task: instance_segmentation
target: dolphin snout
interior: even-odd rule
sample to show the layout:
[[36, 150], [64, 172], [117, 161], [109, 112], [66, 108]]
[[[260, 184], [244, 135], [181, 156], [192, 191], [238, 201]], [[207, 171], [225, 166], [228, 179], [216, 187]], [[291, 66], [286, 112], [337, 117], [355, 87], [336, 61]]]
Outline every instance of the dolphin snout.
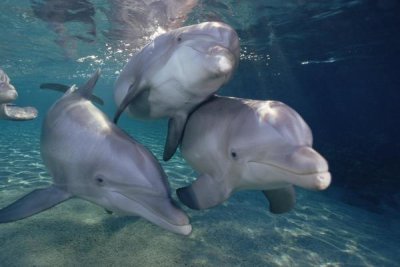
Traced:
[[294, 183], [297, 185], [308, 189], [317, 190], [323, 190], [327, 188], [330, 184], [331, 180], [331, 175], [329, 172], [328, 164], [326, 160], [320, 154], [310, 147], [304, 146], [297, 149], [291, 154], [289, 158], [288, 163], [292, 171], [299, 175], [294, 179], [298, 180]]
[[10, 97], [14, 100], [16, 100], [18, 98], [18, 94], [14, 87], [11, 88], [14, 89], [10, 91]]
[[328, 163], [320, 154], [310, 147], [306, 146], [302, 146], [294, 151], [289, 157], [289, 163], [294, 172], [299, 173], [308, 174], [306, 173], [328, 172]]
[[215, 64], [216, 70], [214, 70], [218, 73], [230, 74], [236, 65], [236, 59], [234, 54], [224, 47], [220, 46], [215, 46], [211, 48], [210, 47], [209, 53], [215, 60], [216, 66]]
[[1, 86], [0, 91], [0, 103], [4, 102], [5, 103], [11, 102], [17, 99], [18, 98], [18, 94], [14, 87], [10, 84], [2, 83], [0, 86]]
[[[176, 233], [186, 235], [190, 234], [192, 228], [188, 217], [185, 212], [176, 205], [169, 196], [164, 196], [152, 190], [142, 187], [131, 187], [118, 190], [120, 192], [115, 192], [112, 195], [112, 205], [115, 209], [128, 214], [135, 214], [140, 216], [159, 226]], [[113, 211], [113, 208], [109, 209]]]
[[239, 49], [240, 44], [239, 43], [239, 39], [238, 35], [234, 29], [227, 25], [222, 23], [219, 23], [219, 27], [217, 27], [218, 31], [219, 38], [218, 39], [219, 43], [230, 50], [235, 54], [239, 53]]
[[319, 173], [314, 180], [314, 184], [312, 189], [317, 190], [323, 190], [327, 188], [330, 185], [331, 181], [331, 175], [329, 172], [325, 172], [323, 173]]

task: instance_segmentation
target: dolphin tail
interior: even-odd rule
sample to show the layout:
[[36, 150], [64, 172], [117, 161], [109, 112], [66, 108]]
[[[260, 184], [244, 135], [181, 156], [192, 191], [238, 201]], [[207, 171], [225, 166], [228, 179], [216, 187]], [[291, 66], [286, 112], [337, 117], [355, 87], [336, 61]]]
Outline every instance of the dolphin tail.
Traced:
[[[64, 93], [67, 92], [70, 87], [70, 86], [65, 85], [56, 83], [44, 83], [40, 85], [40, 89], [48, 89]], [[104, 101], [99, 97], [95, 95], [91, 94], [91, 92], [93, 91], [92, 89], [89, 95], [84, 97], [90, 99], [91, 101], [100, 105], [104, 105]], [[99, 73], [95, 81], [92, 88], [94, 88], [94, 86], [100, 74]], [[97, 73], [96, 71], [95, 76]]]
[[177, 189], [176, 193], [180, 201], [188, 207], [192, 209], [200, 210], [214, 207], [220, 204], [230, 197], [232, 190], [220, 183], [216, 182], [214, 178], [206, 174], [202, 174], [189, 186]]
[[170, 119], [168, 123], [168, 132], [164, 149], [163, 158], [164, 161], [167, 161], [173, 156], [177, 149], [181, 141], [183, 133], [187, 118], [186, 114], [185, 116], [175, 117]]
[[291, 185], [284, 188], [282, 188], [271, 190], [266, 190], [262, 191], [265, 196], [268, 200], [270, 205], [269, 208], [271, 213], [278, 214], [288, 212], [294, 208], [296, 201], [295, 192], [294, 187]]
[[15, 202], [4, 208], [0, 210], [0, 223], [4, 223], [16, 221], [33, 215], [39, 213], [52, 207], [72, 197], [72, 195], [54, 186], [50, 186], [50, 187], [42, 189], [35, 190], [21, 198]]

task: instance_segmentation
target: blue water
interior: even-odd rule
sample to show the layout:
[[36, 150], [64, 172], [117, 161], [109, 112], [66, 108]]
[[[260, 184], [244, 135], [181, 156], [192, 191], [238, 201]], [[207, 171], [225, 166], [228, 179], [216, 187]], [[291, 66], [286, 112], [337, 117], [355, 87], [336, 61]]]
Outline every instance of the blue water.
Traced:
[[[181, 18], [182, 25], [211, 20], [222, 20], [233, 26], [241, 38], [241, 61], [233, 80], [221, 89], [220, 94], [247, 98], [279, 100], [293, 107], [313, 129], [315, 148], [328, 160], [332, 174], [332, 185], [324, 192], [314, 192], [298, 189], [296, 209], [284, 215], [270, 215], [265, 199], [257, 192], [239, 192], [219, 207], [204, 211], [195, 211], [185, 208], [194, 230], [188, 238], [172, 234], [142, 219], [109, 215], [100, 207], [79, 199], [70, 200], [42, 213], [17, 222], [0, 225], [0, 266], [7, 266], [317, 266], [398, 266], [400, 246], [400, 165], [399, 120], [400, 86], [398, 63], [400, 59], [400, 2], [395, 0], [367, 1], [360, 0], [350, 1], [236, 1], [200, 1]], [[20, 94], [16, 104], [34, 106], [40, 111], [37, 120], [22, 122], [0, 121], [0, 208], [5, 206], [34, 189], [50, 185], [51, 179], [40, 157], [39, 137], [43, 116], [60, 95], [56, 92], [39, 90], [39, 85], [44, 82], [57, 82], [67, 84], [82, 84], [97, 67], [103, 70], [95, 92], [107, 102], [101, 109], [111, 117], [115, 109], [112, 97], [113, 82], [126, 61], [145, 41], [154, 28], [151, 19], [143, 19], [143, 14], [150, 14], [147, 10], [128, 13], [123, 22], [117, 20], [113, 12], [121, 12], [138, 1], [108, 1], [102, 0], [78, 1], [81, 12], [71, 20], [59, 20], [42, 15], [45, 7], [29, 1], [3, 0], [0, 5], [0, 68], [5, 70]], [[167, 173], [172, 190], [187, 185], [197, 176], [178, 153], [168, 162], [161, 161], [167, 121], [138, 122], [123, 117], [119, 125], [156, 155]], [[57, 0], [35, 1], [49, 5]]]

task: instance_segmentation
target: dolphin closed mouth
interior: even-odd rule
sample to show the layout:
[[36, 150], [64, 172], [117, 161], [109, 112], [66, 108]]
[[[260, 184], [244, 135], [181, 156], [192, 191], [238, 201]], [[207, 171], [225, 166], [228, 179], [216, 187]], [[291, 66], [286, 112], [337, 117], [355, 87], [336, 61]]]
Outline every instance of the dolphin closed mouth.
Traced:
[[120, 212], [127, 213], [136, 213], [142, 217], [159, 226], [170, 231], [178, 234], [187, 235], [191, 233], [192, 227], [186, 214], [177, 208], [175, 206], [170, 200], [163, 197], [155, 196], [151, 196], [144, 194], [132, 196], [132, 194], [115, 193], [114, 198], [114, 203], [118, 202], [124, 204], [119, 206]]

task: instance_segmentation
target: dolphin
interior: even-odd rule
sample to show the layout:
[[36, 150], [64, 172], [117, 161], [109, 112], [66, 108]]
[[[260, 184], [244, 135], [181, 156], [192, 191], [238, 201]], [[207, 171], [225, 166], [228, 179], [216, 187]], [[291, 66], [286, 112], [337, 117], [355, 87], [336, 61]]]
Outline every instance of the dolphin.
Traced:
[[73, 197], [78, 197], [89, 201], [103, 207], [108, 211], [130, 215], [140, 216], [161, 227], [175, 233], [186, 235], [192, 231], [187, 215], [175, 205], [172, 199], [166, 175], [156, 158], [142, 145], [131, 138], [124, 132], [117, 127], [98, 109], [90, 101], [92, 92], [100, 73], [98, 70], [86, 84], [78, 89], [74, 85], [49, 110], [42, 125], [41, 142], [41, 155], [45, 165], [53, 179], [53, 184], [46, 188], [35, 190], [8, 206], [0, 210], [0, 223], [10, 222], [22, 219], [43, 211]]
[[329, 186], [331, 178], [327, 162], [319, 153], [312, 148], [312, 133], [309, 127], [297, 112], [282, 102], [253, 100], [228, 97], [214, 96], [194, 111], [188, 119], [182, 139], [181, 151], [184, 158], [200, 175], [191, 185], [177, 189], [177, 195], [181, 202], [193, 209], [206, 209], [219, 205], [230, 197], [234, 192], [242, 190], [259, 190], [263, 192], [270, 204], [269, 208], [272, 213], [283, 213], [291, 210], [295, 204], [295, 193], [293, 185], [312, 190], [323, 190]]
[[199, 104], [215, 93], [221, 86], [229, 81], [238, 64], [240, 51], [238, 34], [230, 26], [219, 22], [206, 22], [184, 27], [161, 34], [130, 59], [123, 69], [116, 81], [114, 91], [114, 98], [118, 109], [113, 120], [116, 124], [122, 112], [126, 109], [128, 114], [139, 119], [148, 119], [169, 118], [168, 133], [164, 150], [163, 159], [168, 160], [173, 156], [179, 144], [188, 114]]
[[17, 99], [18, 94], [14, 86], [10, 83], [10, 79], [6, 73], [0, 68], [0, 119], [7, 120], [31, 120], [37, 117], [38, 112], [35, 108], [31, 107], [19, 107], [11, 103]]

